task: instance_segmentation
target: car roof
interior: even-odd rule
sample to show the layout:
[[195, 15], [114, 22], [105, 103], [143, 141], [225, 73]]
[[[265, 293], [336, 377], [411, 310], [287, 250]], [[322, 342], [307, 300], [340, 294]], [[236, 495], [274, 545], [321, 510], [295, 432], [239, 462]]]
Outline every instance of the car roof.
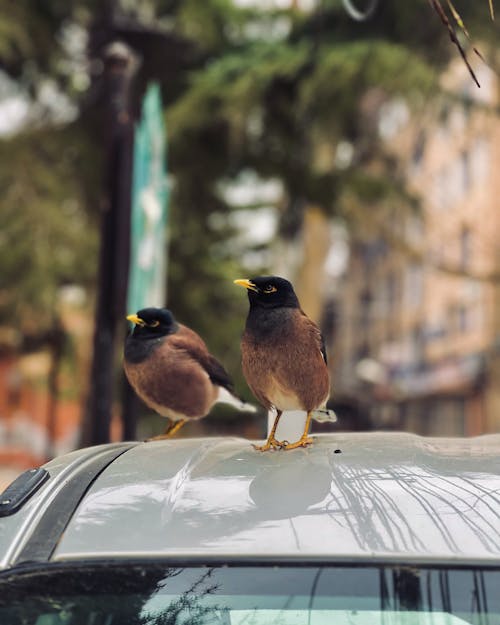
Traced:
[[[366, 432], [318, 435], [310, 448], [290, 451], [256, 452], [247, 440], [230, 438], [181, 439], [112, 447], [114, 458], [99, 473], [76, 506], [48, 559], [58, 562], [95, 558], [151, 558], [248, 561], [276, 560], [365, 562], [369, 561], [495, 564], [500, 560], [500, 435], [454, 439], [421, 437], [405, 433]], [[76, 454], [80, 464], [89, 462], [87, 455]]]

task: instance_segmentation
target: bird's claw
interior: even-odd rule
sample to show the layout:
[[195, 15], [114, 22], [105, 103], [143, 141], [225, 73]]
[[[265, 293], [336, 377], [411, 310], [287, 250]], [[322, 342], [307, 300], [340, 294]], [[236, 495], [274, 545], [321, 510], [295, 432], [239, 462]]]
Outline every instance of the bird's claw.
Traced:
[[308, 436], [302, 436], [299, 440], [293, 443], [289, 443], [287, 440], [279, 441], [274, 438], [268, 439], [264, 445], [260, 446], [253, 444], [255, 450], [263, 452], [268, 451], [271, 449], [282, 449], [287, 451], [301, 447], [307, 447], [313, 443], [313, 438]]
[[255, 450], [263, 452], [267, 451], [271, 449], [282, 449], [286, 441], [282, 441], [284, 442], [279, 441], [274, 438], [269, 438], [264, 445], [260, 446], [254, 444], [252, 445]]
[[289, 445], [288, 441], [283, 441], [282, 448], [286, 451], [287, 451], [301, 447], [306, 447], [312, 444], [314, 439], [308, 436], [302, 436], [299, 440], [294, 443], [290, 444]]
[[181, 419], [177, 421], [170, 423], [165, 432], [162, 434], [146, 439], [145, 443], [146, 442], [162, 440], [167, 440], [173, 437], [183, 426], [187, 421], [187, 419]]

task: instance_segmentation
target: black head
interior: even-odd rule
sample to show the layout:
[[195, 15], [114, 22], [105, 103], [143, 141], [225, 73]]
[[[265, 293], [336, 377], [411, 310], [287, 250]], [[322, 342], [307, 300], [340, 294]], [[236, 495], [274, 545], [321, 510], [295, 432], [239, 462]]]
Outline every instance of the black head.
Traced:
[[242, 286], [247, 289], [250, 307], [278, 308], [280, 307], [297, 308], [301, 307], [292, 285], [289, 281], [283, 278], [274, 276], [260, 276], [249, 279], [244, 279], [234, 280], [235, 284]]
[[156, 338], [168, 335], [176, 332], [178, 328], [178, 324], [170, 310], [163, 308], [151, 308], [153, 307], [140, 310], [134, 315], [127, 316], [127, 319], [135, 324], [131, 335], [138, 338]]

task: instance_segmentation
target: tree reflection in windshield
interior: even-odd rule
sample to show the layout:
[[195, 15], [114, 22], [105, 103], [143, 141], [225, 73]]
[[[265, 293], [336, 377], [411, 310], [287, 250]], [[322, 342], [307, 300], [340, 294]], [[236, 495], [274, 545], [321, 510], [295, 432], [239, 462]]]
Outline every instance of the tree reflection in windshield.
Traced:
[[215, 594], [219, 586], [211, 581], [215, 569], [209, 569], [192, 582], [189, 587], [177, 597], [173, 599], [166, 605], [160, 596], [158, 611], [155, 610], [155, 602], [161, 593], [167, 589], [169, 577], [164, 578], [158, 583], [156, 588], [143, 606], [141, 612], [141, 625], [186, 625], [208, 625], [212, 623], [223, 623], [218, 617], [218, 613], [225, 614], [217, 605], [203, 605], [203, 599], [209, 595]]
[[0, 625], [331, 625], [384, 625], [396, 623], [400, 625], [452, 625], [468, 623], [475, 625], [500, 623], [500, 570], [484, 568], [451, 568], [404, 566], [219, 566], [166, 567], [160, 563], [66, 566], [58, 565], [0, 575]]

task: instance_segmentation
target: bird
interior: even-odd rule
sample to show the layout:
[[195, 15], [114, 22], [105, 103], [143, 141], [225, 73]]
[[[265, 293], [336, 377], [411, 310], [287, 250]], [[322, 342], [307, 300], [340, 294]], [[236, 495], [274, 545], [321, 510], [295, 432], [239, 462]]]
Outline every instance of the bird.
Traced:
[[193, 330], [177, 321], [170, 309], [149, 307], [127, 316], [127, 320], [135, 324], [125, 340], [123, 365], [126, 376], [134, 390], [146, 405], [171, 421], [164, 433], [149, 440], [157, 440], [172, 437], [187, 421], [199, 419], [207, 415], [216, 402], [226, 402], [243, 411], [256, 411], [255, 407], [245, 403], [234, 393], [232, 380], [220, 362], [211, 354], [202, 338]]
[[[247, 289], [249, 310], [241, 342], [241, 355], [243, 374], [253, 394], [266, 409], [274, 408], [277, 414], [272, 428], [264, 446], [253, 446], [260, 451], [283, 448], [289, 450], [310, 445], [313, 441], [308, 435], [312, 417], [327, 419], [329, 412], [326, 407], [330, 391], [330, 381], [324, 340], [318, 327], [302, 310], [292, 284], [286, 279], [276, 276], [259, 276], [249, 279], [236, 279], [234, 283]], [[278, 441], [275, 437], [277, 427], [282, 414], [285, 410], [302, 410], [307, 412], [305, 427], [301, 438], [293, 443]]]

